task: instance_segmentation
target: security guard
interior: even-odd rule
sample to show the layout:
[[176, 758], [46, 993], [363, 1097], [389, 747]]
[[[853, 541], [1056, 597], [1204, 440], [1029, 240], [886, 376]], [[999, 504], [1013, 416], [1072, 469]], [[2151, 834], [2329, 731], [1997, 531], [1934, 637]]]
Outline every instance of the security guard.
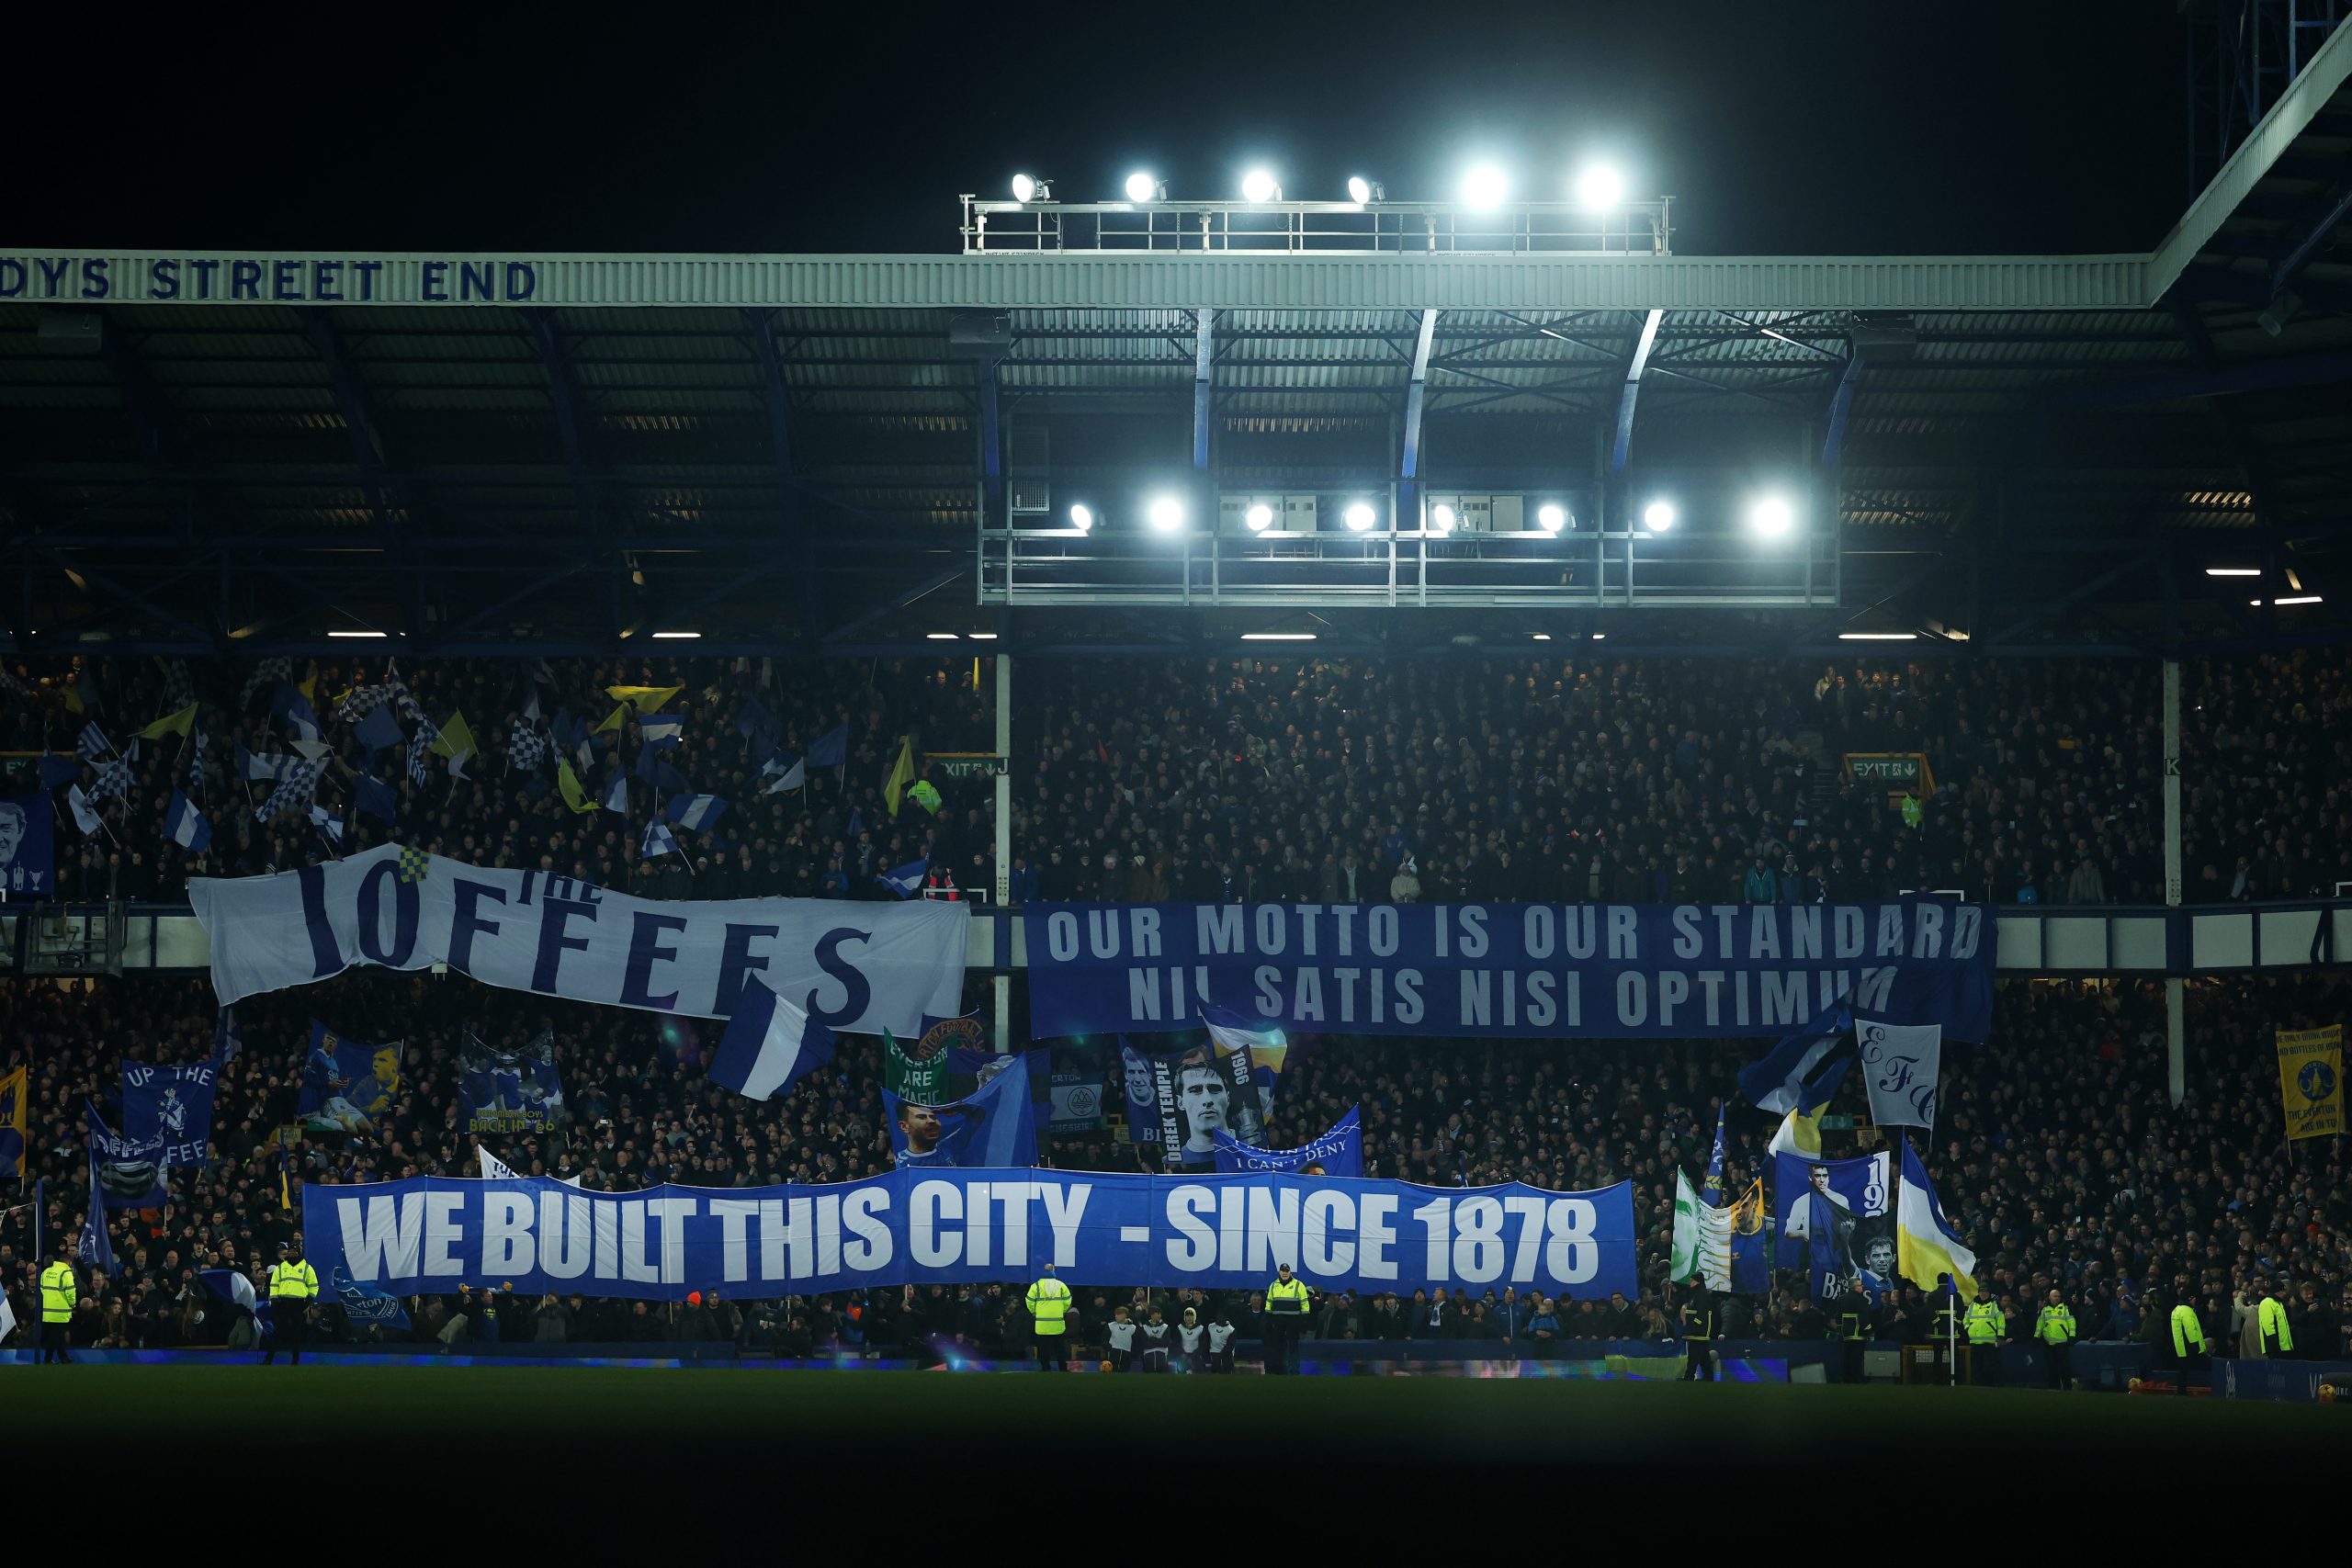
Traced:
[[2034, 1332], [2037, 1339], [2041, 1341], [2047, 1362], [2047, 1387], [2055, 1390], [2071, 1387], [2070, 1347], [2077, 1335], [2076, 1320], [2056, 1288], [2049, 1292], [2047, 1303], [2038, 1313]]
[[78, 1280], [71, 1259], [53, 1253], [39, 1277], [40, 1305], [40, 1333], [39, 1364], [72, 1364], [68, 1348], [68, 1330], [76, 1303]]
[[2007, 1332], [2007, 1317], [1990, 1289], [1981, 1292], [1968, 1307], [1961, 1324], [1970, 1348], [1971, 1384], [1996, 1385], [1999, 1379], [1998, 1348]]
[[2275, 1280], [2268, 1282], [2257, 1310], [2257, 1321], [2264, 1356], [2267, 1359], [2278, 1359], [2291, 1356], [2295, 1348], [2284, 1297], [2284, 1288]]
[[1683, 1381], [1717, 1381], [1712, 1350], [1718, 1323], [1714, 1297], [1702, 1286], [1694, 1289], [1680, 1309], [1681, 1327], [1686, 1360]]
[[292, 1242], [280, 1247], [281, 1260], [269, 1270], [269, 1292], [273, 1306], [274, 1331], [261, 1363], [270, 1365], [279, 1346], [288, 1348], [291, 1364], [298, 1365], [306, 1336], [308, 1309], [320, 1292], [317, 1271], [303, 1258], [302, 1241], [298, 1235]]
[[2177, 1367], [2177, 1390], [2184, 1395], [2187, 1392], [2192, 1372], [2203, 1371], [2211, 1363], [2204, 1329], [2194, 1305], [2185, 1298], [2173, 1307], [2170, 1314], [2171, 1337]]
[[1278, 1264], [1277, 1279], [1266, 1290], [1263, 1305], [1265, 1319], [1265, 1369], [1268, 1373], [1296, 1374], [1298, 1368], [1297, 1346], [1309, 1308], [1308, 1290], [1304, 1282], [1294, 1278], [1288, 1263]]
[[1024, 1302], [1033, 1320], [1033, 1337], [1041, 1371], [1067, 1371], [1063, 1344], [1073, 1303], [1071, 1290], [1056, 1277], [1054, 1264], [1049, 1261], [1043, 1265], [1044, 1272], [1028, 1289]]
[[1864, 1359], [1867, 1344], [1871, 1336], [1870, 1303], [1865, 1292], [1855, 1287], [1845, 1293], [1835, 1325], [1842, 1348], [1842, 1382], [1858, 1384], [1865, 1381]]

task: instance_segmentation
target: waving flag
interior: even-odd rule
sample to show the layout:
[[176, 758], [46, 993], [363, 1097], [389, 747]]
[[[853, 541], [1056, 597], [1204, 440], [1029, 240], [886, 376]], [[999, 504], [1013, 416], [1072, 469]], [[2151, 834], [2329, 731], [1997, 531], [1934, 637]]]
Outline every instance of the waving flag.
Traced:
[[454, 761], [462, 754], [478, 752], [479, 748], [461, 712], [453, 711], [449, 718], [438, 729], [430, 749], [435, 753]]
[[678, 846], [673, 836], [663, 823], [655, 821], [649, 824], [640, 847], [640, 858], [649, 859], [678, 852]]
[[400, 746], [403, 739], [399, 724], [390, 707], [378, 705], [358, 720], [354, 732], [372, 755]]
[[390, 825], [397, 821], [398, 795], [390, 786], [365, 774], [356, 776], [356, 810], [375, 816]]
[[200, 1270], [198, 1276], [199, 1282], [219, 1298], [252, 1312], [257, 1308], [257, 1295], [250, 1280], [241, 1271], [223, 1268]]
[[209, 824], [183, 793], [175, 788], [164, 821], [164, 829], [167, 837], [186, 849], [193, 855], [202, 855], [209, 850], [211, 835]]
[[922, 890], [928, 872], [928, 856], [880, 874], [877, 878], [887, 886], [902, 899], [912, 896]]
[[1703, 1202], [1678, 1166], [1671, 1236], [1669, 1282], [1681, 1282], [1698, 1277], [1708, 1290], [1727, 1291], [1731, 1289], [1731, 1212]]
[[282, 780], [305, 760], [282, 754], [256, 755], [249, 751], [240, 743], [236, 749], [235, 756], [241, 778], [248, 782]]
[[310, 805], [323, 768], [322, 761], [298, 759], [276, 788], [254, 814], [257, 821], [266, 821], [282, 812], [305, 807]]
[[85, 1138], [91, 1155], [95, 1191], [102, 1196], [106, 1208], [153, 1209], [162, 1207], [168, 1200], [163, 1164], [164, 1140], [160, 1134], [141, 1142], [119, 1135], [107, 1126], [94, 1107], [85, 1101]]
[[108, 1274], [115, 1272], [117, 1262], [107, 1226], [106, 1211], [112, 1203], [102, 1196], [98, 1162], [94, 1153], [91, 1158], [89, 1200], [85, 1222], [77, 1241], [76, 1257], [82, 1263]]
[[97, 765], [97, 775], [89, 791], [89, 799], [99, 802], [127, 796], [134, 783], [132, 773], [128, 761], [116, 758]]
[[1770, 1111], [1786, 1111], [1797, 1105], [1799, 1087], [1854, 1027], [1850, 1009], [1842, 1000], [1821, 1012], [1778, 1043], [1767, 1055], [1741, 1070], [1738, 1078], [1740, 1089], [1758, 1108]]
[[531, 771], [538, 767], [545, 759], [548, 748], [546, 738], [534, 729], [518, 727], [510, 732], [508, 750], [511, 767]]
[[910, 736], [902, 736], [900, 750], [884, 782], [882, 792], [885, 805], [889, 815], [894, 818], [899, 815], [904, 788], [914, 780], [915, 773]]
[[646, 745], [667, 749], [681, 745], [683, 722], [679, 716], [650, 716], [640, 720], [639, 728], [640, 738]]
[[819, 737], [808, 746], [806, 759], [810, 767], [832, 767], [845, 765], [848, 747], [848, 725], [844, 723]]
[[1710, 1207], [1723, 1207], [1724, 1201], [1724, 1190], [1727, 1104], [1719, 1104], [1718, 1122], [1709, 1165], [1702, 1184], [1702, 1194]]
[[582, 784], [569, 761], [560, 758], [556, 769], [558, 788], [566, 806], [575, 813], [593, 812], [596, 807], [587, 798]]
[[608, 786], [602, 803], [605, 810], [626, 816], [628, 810], [628, 780], [626, 775], [616, 773]]
[[962, 1101], [933, 1107], [883, 1091], [884, 1109], [890, 1124], [895, 1162], [899, 1168], [1003, 1168], [1035, 1166], [1037, 1156], [1030, 1072], [1024, 1054], [1015, 1053], [1005, 1066]]
[[20, 1179], [24, 1177], [23, 1160], [28, 1128], [28, 1066], [22, 1065], [0, 1077], [0, 1179]]
[[621, 685], [606, 687], [606, 694], [626, 705], [632, 705], [641, 714], [656, 714], [669, 701], [684, 689], [683, 683], [663, 688]]
[[280, 682], [275, 689], [270, 705], [270, 716], [286, 727], [291, 744], [305, 756], [314, 759], [324, 751], [320, 738], [321, 728], [314, 709], [300, 690], [289, 682]]
[[670, 821], [691, 830], [705, 831], [713, 827], [727, 809], [728, 802], [718, 796], [707, 795], [679, 795], [671, 798], [665, 808], [665, 817]]
[[139, 732], [141, 739], [159, 739], [168, 734], [176, 734], [185, 738], [189, 735], [197, 711], [197, 704], [192, 701], [179, 710], [158, 719]]
[[747, 976], [709, 1070], [710, 1078], [751, 1099], [764, 1100], [786, 1091], [802, 1077], [831, 1059], [836, 1045], [832, 1031], [802, 1007], [779, 997], [755, 976]]
[[103, 823], [94, 809], [89, 797], [78, 783], [69, 787], [67, 797], [70, 808], [79, 829], [88, 837], [96, 837], [103, 831]]
[[1936, 1289], [1939, 1276], [1950, 1276], [1963, 1299], [1973, 1301], [1978, 1292], [1975, 1254], [1963, 1244], [1944, 1212], [1924, 1168], [1905, 1137], [1903, 1141], [1900, 1191], [1898, 1196], [1897, 1237], [1902, 1276], [1928, 1290]]
[[1852, 1058], [1843, 1058], [1834, 1064], [1811, 1084], [1801, 1086], [1795, 1105], [1787, 1112], [1768, 1145], [1768, 1152], [1775, 1156], [1791, 1155], [1817, 1159], [1822, 1151], [1818, 1122], [1852, 1065]]
[[411, 1321], [399, 1298], [373, 1285], [354, 1281], [345, 1268], [338, 1266], [332, 1269], [329, 1281], [344, 1305], [346, 1317], [351, 1323], [377, 1325], [394, 1329], [408, 1329], [411, 1325]]
[[115, 749], [97, 724], [94, 720], [86, 723], [80, 731], [77, 739], [76, 753], [82, 759], [94, 762]]
[[1857, 1022], [1857, 1042], [1868, 1085], [1872, 1122], [1879, 1126], [1908, 1125], [1933, 1128], [1940, 1071], [1941, 1023], [1905, 1027], [1865, 1020]]
[[805, 761], [796, 761], [786, 769], [782, 769], [775, 783], [762, 792], [766, 795], [798, 790], [806, 786], [806, 769]]

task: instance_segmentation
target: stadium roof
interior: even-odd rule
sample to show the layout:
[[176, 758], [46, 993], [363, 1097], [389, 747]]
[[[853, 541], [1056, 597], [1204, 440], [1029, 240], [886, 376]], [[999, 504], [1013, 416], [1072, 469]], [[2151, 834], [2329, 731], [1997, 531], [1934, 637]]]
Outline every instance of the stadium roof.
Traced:
[[[332, 630], [384, 630], [418, 651], [615, 651], [662, 627], [699, 629], [701, 651], [939, 650], [927, 632], [989, 630], [1024, 651], [1216, 647], [1268, 613], [983, 609], [973, 579], [988, 430], [1018, 491], [1026, 472], [1063, 496], [1206, 455], [1222, 489], [1295, 491], [1395, 479], [1409, 420], [1430, 489], [1498, 491], [1595, 482], [1623, 429], [1627, 472], [1711, 483], [1793, 467], [1835, 498], [1844, 530], [1843, 607], [1834, 612], [1643, 611], [1611, 649], [1817, 651], [1848, 625], [1921, 627], [1920, 648], [2136, 652], [2337, 639], [2352, 628], [2336, 603], [2352, 502], [2352, 28], [2324, 46], [2173, 231], [2144, 255], [1975, 258], [1064, 254], [901, 256], [345, 255], [0, 247], [0, 633], [16, 651], [324, 649]], [[1528, 612], [1325, 617], [1334, 647], [1505, 646]], [[2262, 567], [2258, 585], [2204, 575], [2215, 564]]]

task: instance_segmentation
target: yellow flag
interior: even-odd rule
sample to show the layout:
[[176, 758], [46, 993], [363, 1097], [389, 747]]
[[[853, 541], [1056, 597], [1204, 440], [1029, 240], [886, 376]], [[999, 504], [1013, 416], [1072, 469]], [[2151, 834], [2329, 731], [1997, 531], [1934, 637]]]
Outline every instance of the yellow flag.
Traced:
[[2342, 1025], [2322, 1029], [2274, 1031], [2288, 1139], [2340, 1135], [2345, 1130], [2344, 1094], [2342, 1079]]
[[0, 1176], [21, 1175], [22, 1148], [28, 1126], [28, 1066], [21, 1066], [13, 1072], [0, 1078], [0, 1130], [16, 1133], [19, 1152], [17, 1156], [18, 1169], [14, 1172], [0, 1167]]
[[589, 813], [597, 809], [596, 805], [587, 799], [582, 785], [568, 761], [559, 759], [557, 771], [559, 789], [567, 806], [576, 813]]
[[684, 690], [683, 683], [665, 688], [639, 686], [613, 686], [607, 688], [607, 694], [618, 701], [632, 705], [641, 713], [659, 713], [665, 704]]
[[624, 700], [605, 720], [599, 724], [592, 733], [620, 733], [629, 710], [629, 705]]
[[453, 759], [464, 753], [479, 753], [479, 748], [461, 713], [454, 712], [440, 728], [439, 736], [429, 749], [435, 754]]
[[882, 787], [886, 806], [893, 819], [899, 814], [903, 791], [915, 778], [910, 736], [901, 736], [901, 749]]
[[296, 687], [302, 694], [307, 702], [315, 709], [317, 701], [316, 691], [319, 677], [315, 671], [303, 681], [296, 683]]
[[167, 735], [176, 734], [184, 738], [189, 736], [198, 706], [194, 702], [182, 709], [157, 720], [139, 732], [141, 738], [146, 739], [159, 739]]

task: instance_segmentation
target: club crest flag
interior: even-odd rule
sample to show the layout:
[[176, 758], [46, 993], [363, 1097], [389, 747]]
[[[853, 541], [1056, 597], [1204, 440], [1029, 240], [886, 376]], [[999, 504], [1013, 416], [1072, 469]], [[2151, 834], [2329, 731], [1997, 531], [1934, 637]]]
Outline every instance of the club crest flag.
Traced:
[[1870, 1020], [1857, 1020], [1856, 1038], [1869, 1091], [1871, 1119], [1879, 1127], [1905, 1125], [1933, 1127], [1940, 1070], [1942, 1027], [1935, 1023], [1905, 1027]]
[[2344, 1092], [2342, 1076], [2342, 1025], [2320, 1029], [2275, 1032], [2287, 1137], [2290, 1140], [2337, 1135], [2345, 1131]]
[[205, 1162], [210, 1134], [219, 1062], [209, 1058], [197, 1063], [159, 1067], [127, 1062], [121, 1071], [124, 1134], [137, 1144], [159, 1145], [158, 1162], [165, 1167], [202, 1166]]

